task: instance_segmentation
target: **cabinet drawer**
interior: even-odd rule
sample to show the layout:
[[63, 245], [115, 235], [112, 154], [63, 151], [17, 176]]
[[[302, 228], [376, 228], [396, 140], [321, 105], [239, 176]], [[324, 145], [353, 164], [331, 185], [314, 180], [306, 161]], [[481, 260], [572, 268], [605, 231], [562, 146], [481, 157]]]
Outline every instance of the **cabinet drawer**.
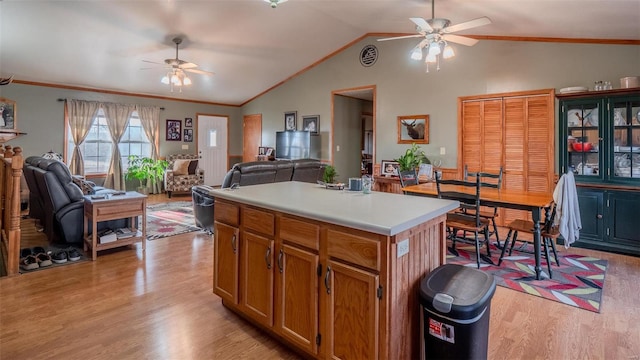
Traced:
[[144, 205], [144, 201], [126, 202], [121, 202], [123, 201], [111, 204], [99, 206], [96, 210], [96, 216], [100, 218], [101, 217], [107, 217], [111, 215], [118, 215], [127, 216], [132, 213], [137, 215], [143, 211]]
[[293, 243], [318, 251], [319, 249], [319, 237], [320, 229], [319, 225], [313, 224], [303, 221], [291, 218], [286, 216], [281, 216], [280, 223], [279, 234], [281, 239]]
[[250, 229], [262, 234], [273, 236], [275, 231], [275, 226], [274, 224], [275, 218], [273, 213], [271, 213], [259, 210], [246, 207], [242, 209], [242, 222], [245, 229]]
[[228, 225], [237, 226], [239, 225], [239, 210], [238, 206], [229, 203], [223, 202], [216, 200], [214, 208], [214, 219], [217, 221], [228, 224]]
[[351, 263], [369, 268], [375, 270], [380, 270], [380, 251], [381, 243], [376, 239], [368, 238], [331, 229], [327, 231], [327, 237], [328, 255], [331, 257], [341, 259]]

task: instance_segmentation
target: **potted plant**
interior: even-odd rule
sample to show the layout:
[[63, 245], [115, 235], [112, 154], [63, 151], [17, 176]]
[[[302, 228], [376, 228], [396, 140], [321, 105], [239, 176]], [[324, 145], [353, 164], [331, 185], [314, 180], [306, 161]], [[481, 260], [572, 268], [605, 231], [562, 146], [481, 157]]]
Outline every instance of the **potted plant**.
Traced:
[[327, 165], [324, 170], [323, 177], [323, 181], [328, 184], [333, 184], [338, 176], [335, 167], [331, 165]]
[[396, 159], [393, 160], [399, 163], [399, 172], [408, 171], [416, 171], [422, 163], [430, 164], [429, 160], [426, 156], [423, 150], [414, 142], [412, 145], [403, 155]]
[[137, 191], [142, 193], [147, 194], [149, 185], [155, 186], [158, 180], [163, 178], [164, 172], [168, 165], [167, 160], [155, 160], [148, 157], [142, 157], [135, 155], [128, 155], [128, 167], [126, 175], [127, 180], [138, 179], [140, 184]]

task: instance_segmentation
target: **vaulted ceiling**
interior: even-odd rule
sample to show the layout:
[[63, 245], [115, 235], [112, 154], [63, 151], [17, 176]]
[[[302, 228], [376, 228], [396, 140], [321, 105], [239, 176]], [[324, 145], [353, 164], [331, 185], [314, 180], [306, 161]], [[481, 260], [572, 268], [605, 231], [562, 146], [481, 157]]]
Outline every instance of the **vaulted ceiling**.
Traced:
[[[0, 77], [14, 76], [20, 80], [100, 89], [239, 105], [270, 89], [313, 64], [368, 34], [384, 36], [412, 33], [416, 30], [409, 17], [431, 18], [431, 2], [419, 0], [290, 0], [273, 9], [263, 0], [194, 0], [48, 1], [0, 0]], [[469, 35], [640, 40], [640, 0], [440, 0], [435, 2], [435, 16], [449, 19], [455, 24], [487, 15], [493, 24], [459, 33]], [[142, 62], [146, 60], [162, 63], [166, 59], [175, 57], [175, 46], [171, 39], [178, 35], [184, 37], [178, 57], [199, 65], [199, 69], [215, 72], [214, 76], [190, 75], [194, 83], [180, 93], [159, 82], [166, 71], [162, 66]]]

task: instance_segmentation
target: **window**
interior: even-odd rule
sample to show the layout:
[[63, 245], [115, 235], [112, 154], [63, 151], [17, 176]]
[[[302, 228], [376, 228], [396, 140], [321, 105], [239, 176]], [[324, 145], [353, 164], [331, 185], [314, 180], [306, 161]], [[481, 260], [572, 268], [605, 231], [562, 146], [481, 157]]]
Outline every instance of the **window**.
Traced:
[[[107, 173], [111, 159], [112, 153], [112, 140], [102, 108], [100, 109], [84, 142], [80, 147], [83, 155], [84, 162], [85, 174], [102, 174]], [[133, 112], [131, 116], [126, 130], [119, 144], [119, 148], [121, 155], [123, 171], [126, 171], [128, 164], [128, 155], [151, 156], [151, 144], [142, 127], [137, 112]], [[67, 162], [70, 162], [75, 147], [71, 134], [71, 129], [68, 127], [67, 139], [68, 143]]]

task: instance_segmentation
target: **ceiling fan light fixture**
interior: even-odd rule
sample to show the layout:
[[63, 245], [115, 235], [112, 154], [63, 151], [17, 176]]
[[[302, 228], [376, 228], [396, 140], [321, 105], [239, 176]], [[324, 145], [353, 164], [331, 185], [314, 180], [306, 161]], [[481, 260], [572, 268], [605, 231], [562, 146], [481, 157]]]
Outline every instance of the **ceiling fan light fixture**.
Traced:
[[192, 84], [192, 82], [190, 78], [188, 78], [185, 74], [183, 81], [183, 85], [187, 86]]
[[422, 49], [419, 47], [415, 47], [412, 51], [410, 56], [412, 60], [418, 60], [416, 61], [422, 60], [423, 52], [422, 54]]
[[434, 57], [440, 54], [441, 52], [440, 46], [438, 42], [432, 42], [429, 46], [428, 54], [431, 56], [432, 54]]
[[426, 56], [425, 61], [425, 63], [435, 63], [437, 60], [437, 56], [430, 53]]
[[169, 85], [170, 83], [170, 74], [168, 74], [164, 76], [161, 80], [162, 83], [166, 85]]
[[171, 83], [174, 85], [178, 86], [182, 86], [182, 83], [179, 77], [175, 72], [171, 77]]
[[444, 48], [443, 54], [443, 58], [445, 59], [449, 59], [455, 56], [455, 53], [453, 49], [450, 45], [447, 44]]

